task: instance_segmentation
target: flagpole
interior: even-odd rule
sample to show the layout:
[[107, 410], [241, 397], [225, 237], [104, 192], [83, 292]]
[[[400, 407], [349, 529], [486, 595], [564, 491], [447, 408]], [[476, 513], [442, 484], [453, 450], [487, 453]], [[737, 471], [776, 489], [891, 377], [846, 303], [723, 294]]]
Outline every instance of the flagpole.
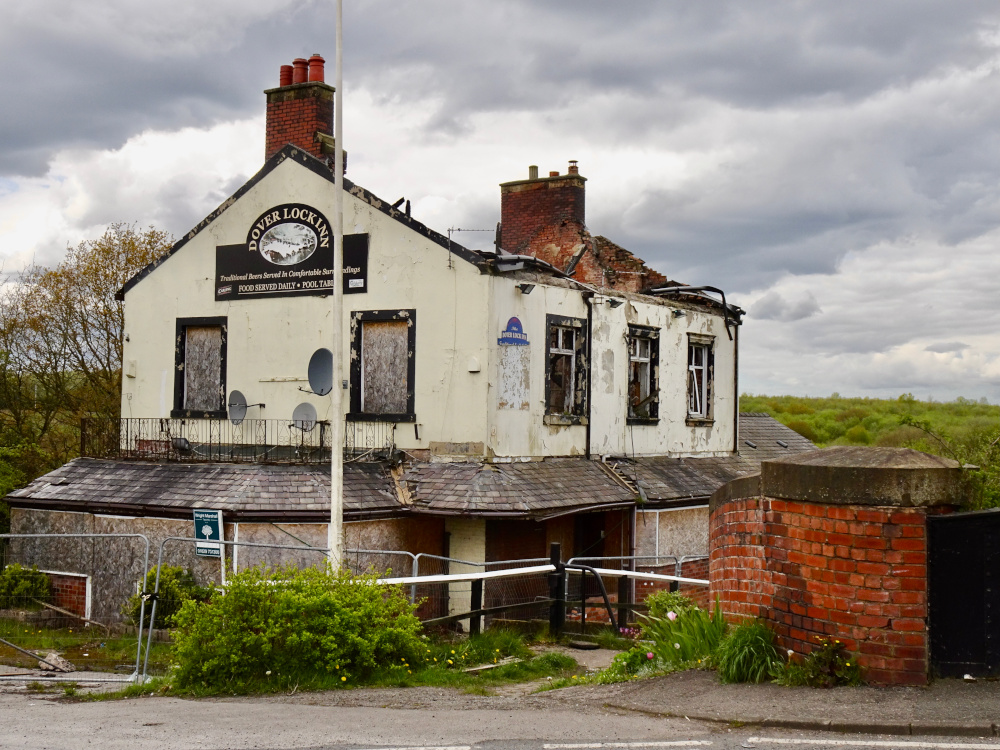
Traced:
[[336, 39], [334, 117], [334, 183], [335, 187], [334, 204], [334, 249], [332, 289], [332, 350], [333, 356], [331, 404], [331, 517], [328, 529], [328, 546], [331, 565], [339, 569], [342, 558], [343, 512], [344, 411], [343, 406], [344, 391], [342, 387], [343, 375], [343, 164], [342, 76], [343, 58], [342, 0], [336, 0]]

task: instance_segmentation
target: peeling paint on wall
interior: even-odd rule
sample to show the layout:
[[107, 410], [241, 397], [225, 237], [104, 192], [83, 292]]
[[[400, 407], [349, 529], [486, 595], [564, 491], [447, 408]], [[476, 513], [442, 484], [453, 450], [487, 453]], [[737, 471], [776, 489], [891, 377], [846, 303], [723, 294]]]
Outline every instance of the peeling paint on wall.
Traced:
[[530, 346], [520, 346], [500, 345], [498, 405], [498, 409], [527, 411], [529, 407], [530, 395]]

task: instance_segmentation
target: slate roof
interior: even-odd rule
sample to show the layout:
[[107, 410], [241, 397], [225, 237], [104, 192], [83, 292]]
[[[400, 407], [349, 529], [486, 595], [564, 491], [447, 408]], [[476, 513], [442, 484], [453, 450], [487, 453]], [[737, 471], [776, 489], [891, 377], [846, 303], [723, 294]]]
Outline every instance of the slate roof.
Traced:
[[[222, 509], [233, 520], [277, 520], [326, 521], [329, 517], [330, 478], [328, 468], [308, 465], [156, 463], [78, 458], [9, 494], [5, 499], [13, 506], [161, 517], [189, 517], [192, 508]], [[402, 508], [397, 501], [394, 482], [386, 469], [378, 464], [351, 463], [345, 465], [345, 517], [350, 520], [398, 513]]]
[[761, 462], [774, 460], [818, 449], [815, 444], [778, 422], [766, 413], [741, 413], [739, 424], [739, 454], [720, 457], [692, 458], [640, 457], [632, 464], [620, 464], [620, 472], [630, 477], [637, 477], [651, 502], [668, 505], [686, 504], [695, 501], [706, 502], [714, 491], [727, 482], [740, 477], [759, 473]]
[[434, 514], [546, 518], [566, 512], [613, 504], [628, 504], [636, 498], [636, 493], [617, 482], [596, 462], [579, 458], [550, 458], [540, 461], [486, 464], [477, 462], [445, 463], [422, 463], [414, 465], [403, 477], [414, 501], [414, 511]]
[[[760, 472], [760, 463], [817, 449], [815, 445], [765, 414], [740, 414], [740, 453], [718, 457], [692, 458], [646, 457], [615, 462], [618, 478], [605, 465], [582, 457], [558, 457], [538, 461], [506, 463], [460, 462], [419, 462], [410, 464], [402, 478], [409, 493], [410, 504], [402, 504], [387, 467], [379, 464], [345, 463], [345, 517], [349, 520], [400, 515], [406, 513], [543, 519], [566, 513], [632, 503], [638, 495], [624, 484], [637, 478], [653, 507], [704, 503], [719, 486], [733, 479]], [[6, 496], [11, 506], [159, 517], [189, 517], [192, 508], [220, 508], [233, 520], [325, 522], [329, 516], [329, 473], [324, 466], [301, 465], [147, 462], [78, 458]]]

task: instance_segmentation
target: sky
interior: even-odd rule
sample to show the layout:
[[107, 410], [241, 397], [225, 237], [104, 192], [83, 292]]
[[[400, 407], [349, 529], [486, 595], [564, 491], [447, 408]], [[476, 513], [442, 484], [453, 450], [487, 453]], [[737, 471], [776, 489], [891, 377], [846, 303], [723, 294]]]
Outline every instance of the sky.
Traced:
[[[344, 0], [344, 119], [350, 178], [384, 199], [409, 198], [414, 217], [438, 231], [493, 228], [499, 219], [499, 183], [527, 177], [528, 165], [563, 173], [572, 159], [587, 178], [587, 228], [625, 247], [673, 280], [720, 287], [748, 312], [741, 332], [740, 389], [748, 393], [890, 397], [1000, 399], [1000, 4], [959, 0], [849, 0], [818, 2], [515, 0]], [[10, 275], [29, 263], [56, 264], [69, 246], [98, 236], [114, 221], [153, 225], [180, 237], [263, 166], [265, 89], [277, 86], [280, 65], [320, 52], [333, 79], [335, 24], [333, 0], [97, 0], [36, 0], [5, 7], [0, 39], [0, 265]], [[463, 232], [453, 236], [468, 247], [489, 247], [491, 232]]]

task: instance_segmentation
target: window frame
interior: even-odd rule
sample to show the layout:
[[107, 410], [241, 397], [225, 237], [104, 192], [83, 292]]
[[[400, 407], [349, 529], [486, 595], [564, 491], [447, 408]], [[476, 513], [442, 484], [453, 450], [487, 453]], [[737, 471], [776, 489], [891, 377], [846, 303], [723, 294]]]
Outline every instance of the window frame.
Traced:
[[[658, 328], [638, 325], [629, 325], [626, 340], [627, 344], [628, 372], [626, 383], [626, 392], [625, 407], [627, 424], [657, 424], [659, 420], [659, 336], [660, 332]], [[635, 415], [633, 411], [631, 390], [633, 362], [645, 363], [648, 368], [646, 378], [647, 398], [652, 394], [652, 398], [648, 403], [646, 416]], [[633, 344], [639, 349], [642, 342], [648, 344], [649, 352], [647, 357], [640, 357], [638, 350], [634, 353]]]
[[[587, 415], [589, 399], [589, 345], [586, 319], [546, 314], [545, 344], [546, 351], [545, 366], [545, 412], [544, 423], [553, 425], [564, 425], [587, 424]], [[569, 400], [571, 405], [569, 411], [554, 411], [551, 407], [554, 355], [560, 357], [571, 356], [571, 374], [570, 381], [571, 389]], [[553, 331], [572, 330], [574, 335], [573, 349], [562, 348], [562, 334], [558, 334], [560, 347], [554, 348], [550, 344]]]
[[[372, 422], [416, 423], [415, 406], [416, 316], [416, 309], [395, 309], [394, 310], [351, 311], [350, 410], [346, 416], [347, 421]], [[364, 322], [386, 322], [389, 321], [404, 321], [408, 322], [407, 347], [406, 413], [370, 413], [362, 411], [363, 397], [362, 387], [363, 383], [362, 341]]]
[[[686, 423], [696, 425], [713, 423], [714, 419], [714, 347], [715, 337], [707, 335], [688, 333], [688, 349], [686, 375]], [[692, 398], [694, 394], [693, 386], [700, 381], [702, 407], [700, 411], [692, 411]], [[704, 362], [700, 365], [694, 364], [696, 350], [704, 351]]]
[[[227, 356], [228, 320], [226, 316], [210, 317], [176, 318], [175, 329], [174, 405], [170, 413], [170, 418], [224, 418], [228, 416], [226, 405], [228, 395], [227, 380]], [[222, 408], [218, 410], [196, 410], [184, 408], [186, 381], [186, 348], [187, 336], [186, 332], [188, 327], [208, 327], [219, 326], [221, 331], [220, 360], [220, 387], [222, 395]]]

